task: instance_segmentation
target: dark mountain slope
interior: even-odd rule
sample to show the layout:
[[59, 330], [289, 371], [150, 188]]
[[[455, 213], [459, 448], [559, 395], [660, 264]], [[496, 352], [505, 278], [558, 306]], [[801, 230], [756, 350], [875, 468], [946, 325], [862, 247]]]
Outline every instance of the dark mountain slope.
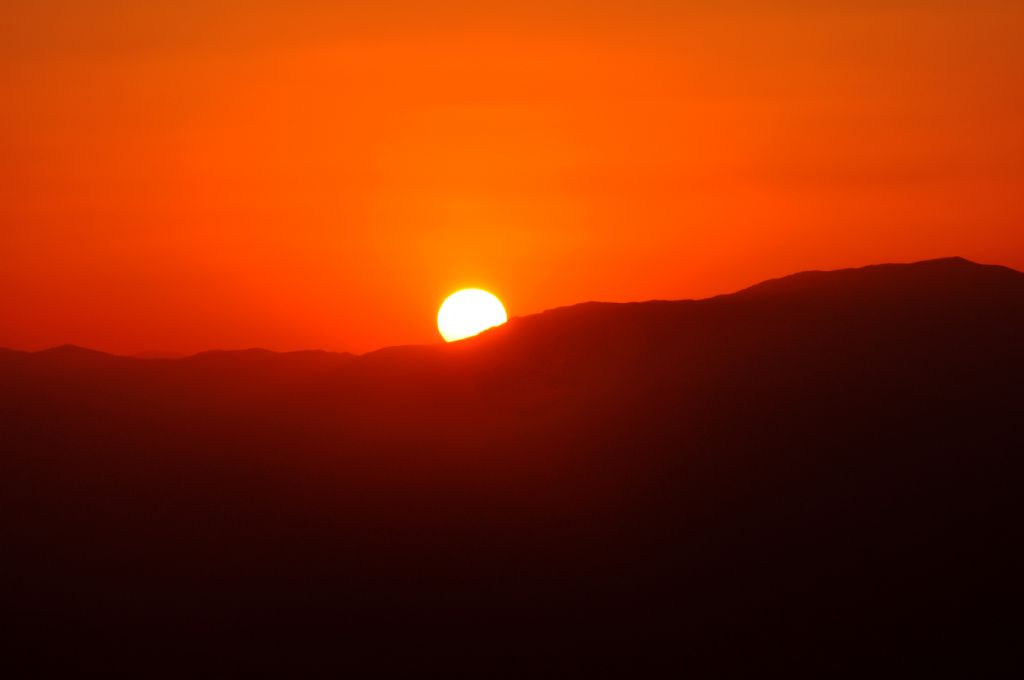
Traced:
[[41, 658], [126, 667], [209, 669], [211, 676], [255, 664], [295, 675], [358, 662], [375, 667], [468, 664], [484, 676], [518, 658], [538, 667], [557, 659], [608, 674], [614, 661], [672, 662], [682, 670], [783, 661], [793, 668], [813, 662], [841, 668], [857, 660], [902, 656], [917, 664], [1000, 658], [1016, 644], [1003, 620], [1017, 611], [1008, 596], [1018, 585], [1024, 361], [1024, 273], [951, 259], [796, 275], [709, 300], [628, 304], [587, 303], [514, 320], [471, 340], [449, 345], [392, 348], [359, 357], [321, 353], [210, 353], [180, 360], [138, 360], [67, 349], [0, 355], [0, 410], [7, 608], [20, 623], [12, 640], [47, 650]]

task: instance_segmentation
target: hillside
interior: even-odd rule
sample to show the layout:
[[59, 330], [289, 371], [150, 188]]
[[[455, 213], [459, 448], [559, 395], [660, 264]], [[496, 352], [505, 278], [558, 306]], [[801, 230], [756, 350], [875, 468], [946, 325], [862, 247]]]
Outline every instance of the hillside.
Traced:
[[933, 662], [1009, 653], [1015, 643], [998, 621], [1014, 612], [1004, 594], [1016, 587], [1024, 442], [1024, 273], [955, 259], [799, 274], [707, 300], [577, 305], [520, 318], [459, 344], [390, 348], [361, 356], [325, 353], [215, 352], [175, 360], [117, 357], [78, 348], [0, 353], [0, 455], [7, 612], [20, 623], [13, 638], [24, 649], [48, 649], [38, 659], [102, 668], [160, 657], [194, 670], [257, 666], [306, 673], [345, 663], [375, 666], [558, 658], [597, 665], [640, 658], [690, 669], [771, 658], [799, 666], [812, 658], [860, 660], [896, 655]]

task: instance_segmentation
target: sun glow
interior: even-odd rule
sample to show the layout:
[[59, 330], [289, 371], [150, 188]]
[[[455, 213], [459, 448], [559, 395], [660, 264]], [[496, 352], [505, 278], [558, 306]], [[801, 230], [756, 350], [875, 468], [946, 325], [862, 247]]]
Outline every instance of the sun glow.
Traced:
[[447, 343], [476, 335], [489, 328], [503, 324], [507, 321], [507, 314], [500, 300], [489, 292], [479, 289], [464, 289], [450, 295], [442, 304], [437, 315], [438, 330]]

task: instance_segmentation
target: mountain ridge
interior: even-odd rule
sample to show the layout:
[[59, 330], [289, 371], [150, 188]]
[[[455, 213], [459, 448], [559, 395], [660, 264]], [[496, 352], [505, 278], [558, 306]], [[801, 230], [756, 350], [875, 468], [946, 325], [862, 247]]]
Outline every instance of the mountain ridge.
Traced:
[[[478, 335], [449, 344], [456, 347], [470, 345], [481, 339], [508, 332], [512, 329], [563, 315], [574, 315], [595, 310], [628, 309], [638, 307], [674, 306], [758, 297], [770, 297], [774, 294], [798, 292], [802, 288], [819, 286], [822, 282], [845, 283], [868, 276], [875, 278], [901, 274], [916, 276], [922, 274], [957, 275], [960, 283], [978, 279], [978, 275], [985, 275], [987, 280], [1024, 281], [1024, 273], [1002, 265], [977, 263], [959, 256], [951, 256], [906, 263], [884, 263], [830, 270], [807, 270], [762, 281], [729, 293], [724, 293], [704, 298], [684, 299], [654, 299], [625, 302], [587, 301], [552, 308], [533, 314], [511, 317], [506, 324], [486, 330]], [[360, 358], [381, 353], [432, 351], [420, 348], [445, 347], [441, 341], [434, 343], [386, 346], [360, 354], [318, 349], [276, 351], [255, 347], [234, 350], [216, 349], [178, 356], [143, 356], [146, 354], [121, 355], [70, 344], [34, 351], [0, 348], [0, 351], [42, 355], [72, 355], [85, 356], [89, 353], [108, 356], [142, 360], [175, 361], [228, 356], [258, 358], [273, 355], [331, 356]]]
[[954, 260], [800, 276], [753, 291], [700, 300], [583, 304], [519, 318], [462, 343], [387, 347], [358, 357], [326, 353], [214, 352], [177, 360], [126, 359], [68, 348], [48, 353], [0, 353], [0, 500], [6, 581], [1, 594], [21, 646], [45, 660], [58, 642], [64, 655], [128, 667], [153, 662], [231, 677], [241, 668], [287, 676], [391, 662], [414, 674], [441, 657], [479, 669], [499, 658], [557, 659], [601, 677], [609, 657], [636, 671], [635, 658], [660, 662], [682, 674], [698, 667], [761, 670], [767, 658], [791, 669], [812, 659], [872, 665], [898, 657], [913, 663], [1016, 659], [1015, 604], [1006, 596], [1019, 586], [1024, 451], [1024, 274]]

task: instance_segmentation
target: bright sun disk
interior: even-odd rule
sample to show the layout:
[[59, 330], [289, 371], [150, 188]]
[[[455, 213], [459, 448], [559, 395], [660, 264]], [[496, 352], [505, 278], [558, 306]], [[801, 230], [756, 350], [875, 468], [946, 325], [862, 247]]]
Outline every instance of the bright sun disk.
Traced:
[[439, 332], [447, 343], [476, 335], [489, 328], [503, 324], [507, 321], [507, 314], [500, 300], [489, 292], [479, 289], [463, 289], [452, 294], [444, 301], [438, 312], [437, 321]]

